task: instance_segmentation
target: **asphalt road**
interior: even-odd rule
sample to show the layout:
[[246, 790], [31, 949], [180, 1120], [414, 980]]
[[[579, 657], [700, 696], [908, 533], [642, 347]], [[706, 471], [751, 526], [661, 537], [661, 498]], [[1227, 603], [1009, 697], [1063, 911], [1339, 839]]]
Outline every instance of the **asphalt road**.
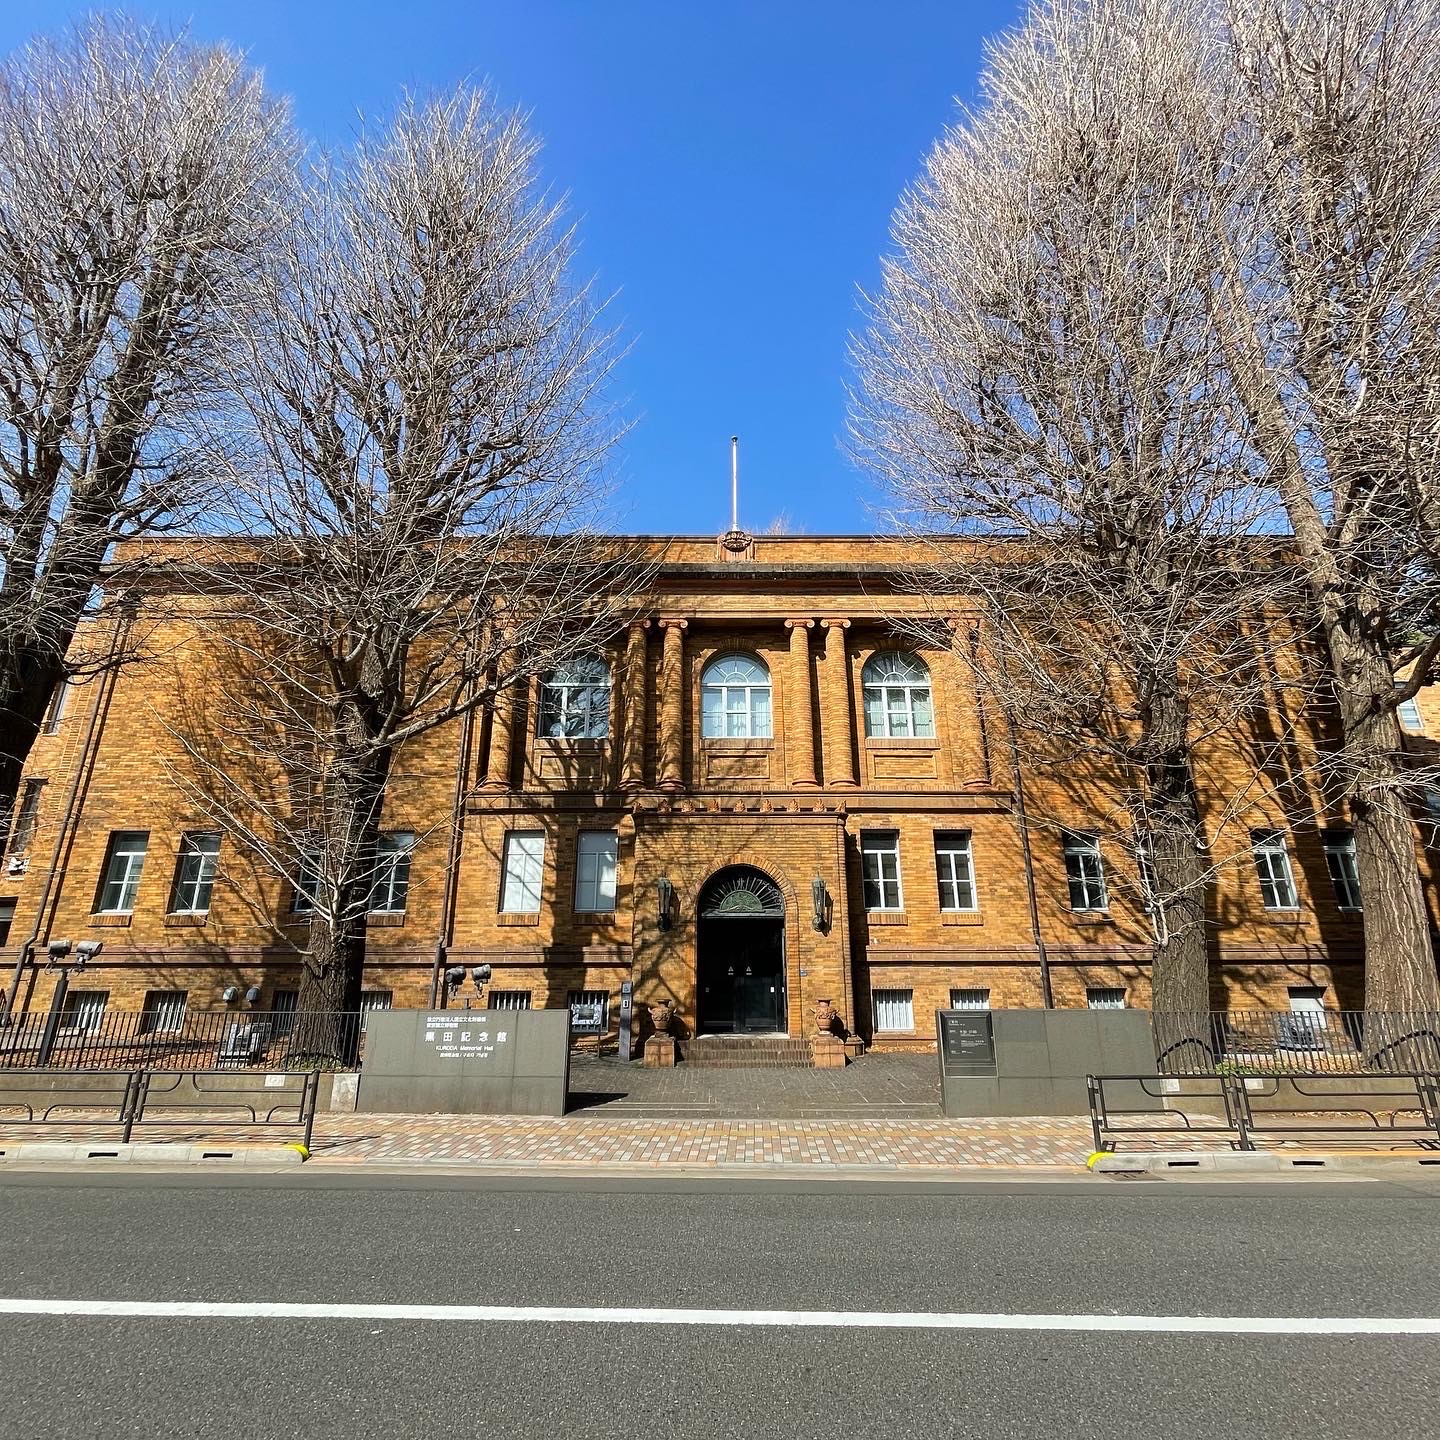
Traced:
[[[519, 1181], [309, 1173], [274, 1176], [13, 1176], [0, 1183], [0, 1302], [81, 1300], [688, 1308], [695, 1310], [1167, 1317], [1440, 1318], [1440, 1184], [1115, 1182], [973, 1185]], [[1188, 1334], [1001, 1328], [996, 1330], [715, 1324], [466, 1319], [0, 1315], [0, 1437], [34, 1437], [377, 1437], [808, 1436], [1141, 1437], [1431, 1440], [1440, 1430], [1440, 1335]]]

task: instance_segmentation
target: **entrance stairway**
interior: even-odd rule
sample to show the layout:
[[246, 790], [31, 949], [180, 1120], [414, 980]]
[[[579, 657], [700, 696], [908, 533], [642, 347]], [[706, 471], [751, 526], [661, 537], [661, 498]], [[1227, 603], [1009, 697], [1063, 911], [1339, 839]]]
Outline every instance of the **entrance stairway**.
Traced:
[[678, 1045], [684, 1063], [693, 1068], [782, 1068], [787, 1067], [810, 1068], [814, 1063], [808, 1042], [803, 1038], [780, 1035], [744, 1035], [719, 1034], [685, 1038]]

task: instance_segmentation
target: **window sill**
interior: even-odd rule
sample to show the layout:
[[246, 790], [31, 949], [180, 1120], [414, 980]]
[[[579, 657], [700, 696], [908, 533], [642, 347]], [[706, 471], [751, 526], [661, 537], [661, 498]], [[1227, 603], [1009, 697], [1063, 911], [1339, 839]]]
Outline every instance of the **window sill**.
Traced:
[[366, 923], [367, 929], [371, 928], [400, 927], [405, 924], [406, 912], [402, 911], [369, 911], [366, 916]]
[[941, 925], [964, 926], [977, 926], [983, 924], [983, 914], [978, 911], [957, 911], [941, 912]]
[[726, 751], [741, 750], [769, 751], [774, 749], [775, 741], [772, 737], [702, 737], [701, 743], [705, 749]]
[[[1260, 923], [1268, 923], [1280, 925], [1291, 925], [1299, 923], [1303, 920], [1304, 914], [1303, 910], [1297, 907], [1293, 909], [1277, 910], [1263, 910], [1258, 917]], [[1345, 912], [1352, 914], [1359, 914], [1362, 912]]]
[[208, 921], [208, 911], [202, 912], [171, 912], [166, 914], [163, 919], [163, 923], [166, 928], [196, 928], [205, 926]]
[[1114, 920], [1109, 911], [1071, 911], [1071, 918], [1074, 923], [1081, 925], [1099, 926], [1113, 924]]
[[540, 912], [530, 913], [513, 913], [501, 912], [497, 917], [497, 924], [506, 927], [519, 927], [538, 926], [540, 922]]
[[608, 744], [608, 737], [567, 737], [535, 736], [535, 748], [564, 753], [603, 753]]
[[912, 752], [917, 750], [926, 751], [939, 751], [942, 743], [935, 737], [873, 736], [866, 735], [865, 740], [866, 751], [881, 751]]
[[908, 913], [901, 911], [866, 911], [867, 924], [873, 925], [908, 925]]
[[873, 1033], [876, 1039], [891, 1037], [913, 1037], [918, 1033], [913, 1027], [909, 1029], [904, 1029], [884, 1030], [876, 1029]]
[[120, 912], [118, 913], [97, 913], [90, 916], [89, 923], [91, 927], [104, 928], [127, 928], [131, 925], [133, 912]]

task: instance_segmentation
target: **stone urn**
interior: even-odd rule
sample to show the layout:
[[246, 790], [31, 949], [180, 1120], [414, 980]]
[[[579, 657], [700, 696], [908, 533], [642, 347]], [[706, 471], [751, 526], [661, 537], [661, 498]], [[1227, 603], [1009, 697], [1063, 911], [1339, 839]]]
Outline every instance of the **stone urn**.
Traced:
[[833, 1003], [830, 999], [821, 999], [815, 1003], [816, 1034], [827, 1034], [831, 1033], [835, 1015]]
[[649, 1015], [656, 1034], [664, 1035], [669, 1033], [674, 1017], [675, 1012], [673, 1003], [667, 1000], [649, 1005]]

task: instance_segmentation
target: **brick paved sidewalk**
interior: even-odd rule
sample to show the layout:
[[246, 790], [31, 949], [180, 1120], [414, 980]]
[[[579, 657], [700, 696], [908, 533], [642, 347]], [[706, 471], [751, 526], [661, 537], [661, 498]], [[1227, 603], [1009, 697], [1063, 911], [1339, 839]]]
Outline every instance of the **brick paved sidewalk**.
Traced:
[[357, 1115], [326, 1115], [317, 1119], [312, 1164], [337, 1165], [439, 1163], [571, 1170], [596, 1166], [649, 1171], [740, 1166], [892, 1171], [929, 1173], [973, 1166], [1083, 1166], [1092, 1148], [1089, 1123], [1083, 1119], [866, 1120], [626, 1119], [573, 1115], [562, 1120], [513, 1117]]

